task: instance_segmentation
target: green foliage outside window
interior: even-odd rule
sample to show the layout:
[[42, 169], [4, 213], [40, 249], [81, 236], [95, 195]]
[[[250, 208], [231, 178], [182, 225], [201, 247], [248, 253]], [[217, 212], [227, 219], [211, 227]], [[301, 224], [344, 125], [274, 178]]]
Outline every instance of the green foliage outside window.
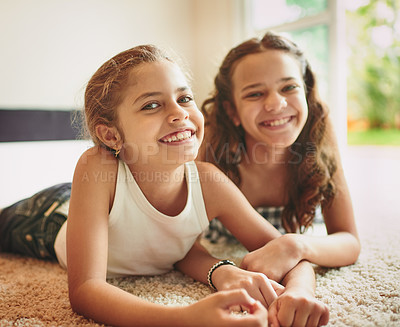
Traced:
[[347, 10], [346, 14], [347, 22], [347, 42], [349, 51], [348, 62], [348, 78], [347, 82], [348, 92], [348, 112], [351, 120], [366, 119], [366, 126], [371, 129], [382, 128], [400, 128], [400, 16], [400, 0], [365, 0], [360, 7]]

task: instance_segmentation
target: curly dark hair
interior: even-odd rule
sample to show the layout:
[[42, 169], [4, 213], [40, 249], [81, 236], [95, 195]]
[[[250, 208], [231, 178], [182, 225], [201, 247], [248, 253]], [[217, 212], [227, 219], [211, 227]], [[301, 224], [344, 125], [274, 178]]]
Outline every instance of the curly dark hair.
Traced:
[[223, 103], [228, 102], [235, 108], [232, 92], [232, 78], [233, 72], [239, 60], [250, 54], [261, 53], [267, 50], [278, 50], [292, 55], [300, 64], [302, 71], [308, 107], [308, 117], [304, 127], [298, 138], [288, 149], [291, 154], [288, 181], [286, 187], [288, 191], [288, 202], [285, 206], [282, 216], [282, 224], [286, 231], [291, 232], [303, 231], [312, 224], [316, 211], [317, 206], [321, 204], [322, 210], [331, 204], [336, 192], [333, 176], [338, 167], [333, 151], [331, 135], [327, 117], [328, 109], [319, 98], [315, 76], [303, 53], [294, 42], [280, 35], [268, 31], [261, 39], [253, 38], [242, 43], [229, 51], [223, 61], [215, 78], [215, 88], [211, 96], [205, 100], [201, 108], [206, 120], [205, 140], [202, 147], [203, 159], [213, 163], [223, 171], [240, 187], [241, 179], [238, 167], [246, 152], [245, 133], [242, 126], [235, 126], [224, 108]]

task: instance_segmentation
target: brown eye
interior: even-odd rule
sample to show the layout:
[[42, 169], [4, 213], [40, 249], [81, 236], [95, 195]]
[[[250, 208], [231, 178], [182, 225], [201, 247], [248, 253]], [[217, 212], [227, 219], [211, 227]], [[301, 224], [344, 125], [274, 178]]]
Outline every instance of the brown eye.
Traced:
[[150, 110], [155, 109], [159, 107], [159, 104], [155, 102], [151, 102], [153, 103], [146, 104], [141, 110]]
[[178, 103], [187, 103], [191, 101], [193, 101], [193, 97], [192, 97], [188, 95], [184, 96], [178, 99]]
[[296, 85], [287, 85], [289, 86], [285, 86], [282, 90], [284, 92], [292, 91], [293, 90], [299, 87]]
[[246, 96], [249, 98], [254, 98], [259, 97], [263, 95], [261, 92], [253, 92], [255, 93], [251, 93]]

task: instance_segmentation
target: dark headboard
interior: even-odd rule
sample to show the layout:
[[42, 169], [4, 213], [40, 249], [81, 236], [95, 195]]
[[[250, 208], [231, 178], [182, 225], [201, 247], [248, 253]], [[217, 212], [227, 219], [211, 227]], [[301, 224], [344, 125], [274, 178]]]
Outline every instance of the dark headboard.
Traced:
[[23, 109], [19, 110], [11, 109], [0, 109], [0, 142], [33, 141], [56, 140], [73, 140], [77, 139], [80, 132], [79, 127], [79, 123], [72, 123], [74, 118], [74, 110], [35, 110], [31, 109], [27, 110]]

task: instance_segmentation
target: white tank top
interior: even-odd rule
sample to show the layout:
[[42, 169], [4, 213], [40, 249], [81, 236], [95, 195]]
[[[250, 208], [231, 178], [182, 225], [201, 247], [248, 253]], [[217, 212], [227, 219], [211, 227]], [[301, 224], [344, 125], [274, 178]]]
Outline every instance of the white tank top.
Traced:
[[[202, 194], [198, 172], [195, 162], [185, 163], [185, 176], [187, 184], [188, 193], [186, 205], [182, 212], [176, 216], [167, 216], [157, 210], [149, 203], [134, 179], [127, 165], [120, 159], [118, 169], [118, 175], [113, 206], [109, 215], [107, 277], [111, 277], [131, 275], [153, 275], [165, 273], [173, 269], [173, 264], [180, 260], [185, 256], [201, 233], [207, 228], [209, 223]], [[65, 222], [58, 233], [55, 243], [55, 250], [59, 263], [66, 269], [66, 228], [67, 222]], [[162, 175], [155, 175], [154, 178], [162, 178]]]

